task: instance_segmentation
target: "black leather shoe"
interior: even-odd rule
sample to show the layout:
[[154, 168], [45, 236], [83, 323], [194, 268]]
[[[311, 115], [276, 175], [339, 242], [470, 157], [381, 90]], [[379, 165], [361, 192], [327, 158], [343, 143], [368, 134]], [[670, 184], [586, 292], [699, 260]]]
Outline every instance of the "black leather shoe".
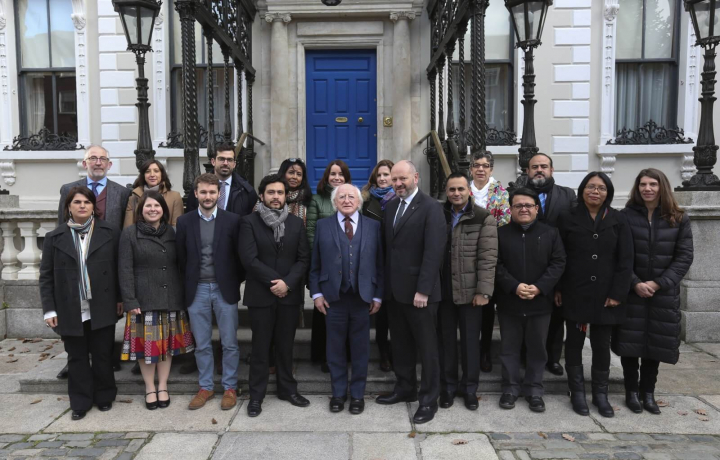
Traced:
[[334, 413], [340, 412], [344, 410], [344, 404], [346, 400], [346, 398], [333, 397], [330, 400], [329, 405], [330, 411]]
[[476, 395], [474, 394], [467, 393], [463, 395], [463, 396], [465, 407], [469, 410], [473, 411], [478, 409], [479, 405], [479, 403]]
[[525, 398], [529, 405], [530, 410], [534, 412], [545, 412], [545, 404], [541, 396], [526, 396]]
[[198, 371], [197, 364], [194, 358], [192, 360], [185, 363], [181, 365], [179, 369], [179, 373], [184, 375], [193, 373]]
[[484, 352], [481, 351], [480, 368], [482, 372], [488, 373], [492, 371], [492, 362], [490, 353]]
[[384, 372], [390, 372], [392, 369], [392, 365], [390, 360], [389, 353], [385, 352], [381, 352], [380, 363], [380, 370]]
[[391, 405], [404, 402], [413, 402], [417, 401], [417, 396], [415, 395], [409, 397], [398, 394], [394, 392], [386, 395], [381, 395], [376, 398], [376, 402], [380, 404], [387, 405]]
[[505, 393], [501, 397], [499, 402], [499, 406], [504, 409], [514, 409], [515, 405], [515, 401], [517, 400], [517, 396], [510, 394]]
[[646, 392], [641, 392], [639, 396], [642, 401], [644, 409], [653, 414], [658, 415], [662, 413], [654, 398], [654, 393]]
[[[157, 399], [157, 392], [150, 392], [146, 394], [146, 399], [145, 404], [147, 409], [150, 410], [154, 410], [158, 408], [159, 404]], [[156, 400], [152, 402], [147, 402], [147, 396], [152, 395], [152, 394], [156, 394]]]
[[[158, 390], [157, 395], [158, 393], [158, 407], [161, 408], [167, 408], [170, 404], [170, 400], [169, 393], [165, 390]], [[159, 397], [159, 393], [161, 393], [162, 392], [166, 394], [167, 394], [168, 398], [167, 400], [160, 400]]]
[[454, 393], [446, 392], [441, 392], [439, 400], [439, 407], [445, 409], [449, 408], [453, 405], [454, 401]]
[[72, 415], [71, 417], [73, 421], [75, 421], [80, 420], [84, 418], [87, 412], [88, 411], [78, 410], [74, 410], [72, 411]]
[[359, 399], [351, 398], [351, 401], [349, 407], [349, 412], [354, 415], [358, 415], [362, 413], [364, 410], [365, 405], [364, 400], [365, 399]]
[[297, 407], [306, 407], [310, 405], [310, 401], [297, 393], [295, 394], [286, 396], [282, 396], [278, 395], [279, 400], [284, 400], [289, 402], [293, 405]]
[[247, 407], [247, 413], [249, 417], [257, 417], [262, 411], [262, 410], [261, 406], [262, 402], [258, 400], [250, 400]]
[[643, 409], [641, 404], [639, 398], [638, 392], [634, 391], [626, 391], [626, 400], [625, 398], [626, 406], [634, 413], [642, 413]]
[[549, 363], [546, 365], [546, 369], [551, 373], [558, 376], [562, 376], [564, 374], [563, 367], [558, 363]]
[[426, 423], [430, 421], [434, 418], [435, 413], [436, 413], [439, 406], [435, 405], [433, 406], [420, 406], [414, 415], [413, 418], [414, 423], [418, 424], [422, 424]]
[[68, 364], [65, 364], [65, 365], [61, 370], [56, 376], [57, 379], [67, 379], [68, 377]]
[[103, 412], [108, 411], [110, 411], [112, 408], [112, 402], [107, 402], [109, 403], [100, 404], [98, 405], [98, 409]]
[[132, 369], [131, 368], [131, 373], [134, 375], [141, 375], [141, 371], [140, 369], [139, 362], [136, 361]]

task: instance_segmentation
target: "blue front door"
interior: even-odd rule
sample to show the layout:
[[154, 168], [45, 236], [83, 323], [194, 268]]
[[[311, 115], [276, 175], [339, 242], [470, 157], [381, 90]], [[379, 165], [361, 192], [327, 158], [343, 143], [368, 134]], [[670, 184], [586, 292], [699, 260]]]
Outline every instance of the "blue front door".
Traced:
[[306, 85], [307, 91], [306, 132], [307, 163], [310, 185], [314, 191], [328, 163], [339, 158], [348, 164], [352, 178], [352, 182], [360, 187], [366, 183], [377, 159], [376, 52], [366, 50], [308, 51], [306, 53]]

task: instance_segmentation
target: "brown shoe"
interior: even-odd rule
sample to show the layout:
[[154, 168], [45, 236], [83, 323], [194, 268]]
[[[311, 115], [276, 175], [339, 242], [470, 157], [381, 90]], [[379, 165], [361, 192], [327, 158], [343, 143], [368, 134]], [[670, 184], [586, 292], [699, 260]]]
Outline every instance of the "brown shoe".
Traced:
[[203, 407], [207, 401], [214, 397], [214, 392], [212, 391], [201, 389], [191, 401], [188, 407], [191, 410], [195, 410]]
[[236, 390], [226, 390], [223, 395], [221, 402], [221, 410], [229, 410], [236, 406], [237, 401], [237, 397]]

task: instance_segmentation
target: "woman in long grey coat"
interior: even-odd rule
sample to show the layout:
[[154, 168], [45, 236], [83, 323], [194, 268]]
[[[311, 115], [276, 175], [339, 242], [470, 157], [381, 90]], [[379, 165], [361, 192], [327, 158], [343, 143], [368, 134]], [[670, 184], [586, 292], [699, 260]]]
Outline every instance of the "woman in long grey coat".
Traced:
[[[102, 220], [94, 218], [95, 196], [88, 187], [75, 187], [69, 190], [63, 208], [66, 222], [45, 235], [39, 281], [40, 295], [46, 324], [62, 337], [68, 357], [68, 391], [73, 420], [81, 420], [95, 403], [101, 411], [111, 410], [117, 391], [112, 364], [112, 355], [115, 325], [122, 311], [117, 274], [118, 233], [113, 227]], [[92, 352], [92, 366], [89, 358]]]
[[[136, 214], [136, 223], [124, 228], [120, 242], [120, 256], [119, 265], [121, 292], [127, 316], [121, 360], [138, 360], [145, 384], [146, 408], [150, 410], [169, 407], [170, 401], [167, 385], [172, 357], [194, 350], [194, 346], [185, 309], [182, 280], [176, 261], [175, 232], [168, 221], [168, 207], [163, 197], [158, 191], [148, 191], [139, 199]], [[156, 369], [158, 378], [157, 388], [155, 384]]]

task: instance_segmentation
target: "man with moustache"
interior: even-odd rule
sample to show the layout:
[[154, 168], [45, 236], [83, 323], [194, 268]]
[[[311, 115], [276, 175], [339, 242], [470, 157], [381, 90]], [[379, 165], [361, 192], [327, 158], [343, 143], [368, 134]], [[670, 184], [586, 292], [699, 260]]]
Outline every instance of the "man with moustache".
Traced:
[[[97, 145], [91, 145], [86, 149], [82, 163], [83, 168], [87, 170], [87, 177], [74, 182], [63, 185], [60, 190], [60, 198], [58, 210], [58, 226], [66, 222], [63, 209], [68, 192], [74, 187], [87, 187], [92, 190], [96, 198], [96, 204], [94, 210], [94, 216], [105, 221], [116, 228], [118, 232], [122, 232], [125, 212], [131, 191], [125, 187], [107, 179], [107, 173], [112, 166], [112, 162], [109, 157], [109, 153], [104, 147]], [[57, 378], [62, 379], [68, 378], [68, 364], [57, 374]], [[115, 355], [113, 359], [113, 370], [120, 371], [120, 362], [119, 355]], [[123, 317], [122, 303], [119, 303], [117, 315]]]
[[266, 394], [269, 375], [269, 358], [271, 345], [274, 345], [278, 398], [298, 407], [306, 407], [310, 402], [298, 393], [296, 381], [292, 373], [294, 339], [304, 298], [304, 283], [310, 260], [310, 251], [303, 220], [287, 211], [286, 197], [289, 187], [285, 179], [275, 174], [262, 178], [259, 188], [261, 202], [257, 211], [244, 217], [240, 222], [241, 259], [247, 274], [244, 305], [248, 307], [252, 332], [252, 348], [250, 360], [249, 381], [250, 400], [247, 406], [248, 417], [257, 417], [262, 411], [262, 403]]
[[[444, 207], [448, 230], [444, 262], [442, 269], [442, 301], [439, 308], [439, 332], [441, 376], [440, 408], [448, 408], [452, 406], [456, 394], [463, 397], [467, 409], [475, 411], [478, 407], [477, 391], [480, 371], [480, 345], [479, 341], [482, 321], [483, 307], [488, 304], [493, 293], [497, 255], [497, 221], [488, 210], [475, 205], [475, 200], [470, 194], [471, 182], [463, 173], [452, 173], [446, 181], [446, 192], [447, 200]], [[458, 358], [457, 335], [458, 325], [460, 330], [460, 342], [463, 376], [458, 382]]]
[[228, 410], [236, 406], [239, 357], [239, 350], [236, 333], [238, 325], [237, 305], [240, 300], [239, 290], [241, 267], [238, 244], [240, 218], [236, 215], [218, 208], [218, 178], [213, 174], [204, 174], [197, 177], [194, 184], [194, 193], [199, 203], [198, 211], [181, 215], [177, 222], [176, 239], [177, 261], [185, 282], [185, 301], [190, 319], [191, 330], [195, 339], [195, 358], [199, 372], [199, 391], [189, 404], [189, 410], [202, 408], [208, 400], [214, 397], [212, 339], [212, 314], [216, 316], [223, 353], [222, 362], [222, 383], [224, 392], [221, 403], [221, 410]]
[[[539, 199], [538, 220], [552, 227], [556, 227], [559, 216], [568, 212], [577, 205], [577, 198], [573, 189], [555, 184], [553, 176], [554, 171], [552, 159], [545, 153], [537, 153], [530, 159], [527, 171], [529, 180], [528, 187], [536, 192]], [[555, 308], [552, 313], [548, 333], [546, 346], [548, 357], [546, 368], [551, 373], [559, 376], [563, 375], [563, 368], [559, 363], [562, 352], [564, 332], [564, 321], [561, 308]]]
[[[513, 191], [510, 196], [511, 223], [498, 229], [498, 255], [496, 273], [496, 293], [501, 336], [502, 394], [499, 404], [502, 409], [513, 409], [517, 398], [522, 392], [529, 404], [529, 408], [535, 412], [545, 412], [543, 378], [543, 369], [547, 360], [547, 353], [544, 346], [553, 305], [555, 287], [564, 272], [566, 256], [558, 230], [538, 220], [540, 201], [533, 189], [521, 188]], [[524, 341], [527, 347], [525, 374], [521, 382], [520, 375], [520, 352]]]
[[309, 280], [310, 290], [316, 308], [326, 316], [327, 330], [327, 359], [332, 381], [332, 397], [329, 404], [330, 412], [341, 412], [347, 399], [348, 387], [347, 352], [345, 343], [349, 343], [352, 367], [352, 376], [349, 386], [351, 400], [349, 410], [351, 414], [361, 414], [364, 409], [364, 396], [368, 369], [370, 316], [380, 310], [383, 291], [383, 260], [381, 226], [379, 222], [359, 214], [363, 201], [361, 192], [355, 185], [345, 184], [334, 189], [331, 195], [332, 206], [338, 212], [317, 222]]
[[[379, 396], [376, 400], [378, 404], [393, 404], [419, 400], [419, 407], [413, 418], [416, 424], [426, 423], [433, 419], [438, 407], [437, 403], [440, 387], [440, 370], [436, 326], [438, 306], [441, 296], [440, 269], [442, 265], [446, 227], [442, 206], [436, 201], [418, 189], [419, 175], [413, 162], [403, 160], [394, 165], [391, 171], [391, 179], [397, 197], [387, 205], [383, 220], [386, 252], [384, 298], [388, 311], [395, 372], [397, 381], [392, 394]], [[418, 395], [416, 371], [416, 354], [420, 355], [422, 366], [420, 390]]]

